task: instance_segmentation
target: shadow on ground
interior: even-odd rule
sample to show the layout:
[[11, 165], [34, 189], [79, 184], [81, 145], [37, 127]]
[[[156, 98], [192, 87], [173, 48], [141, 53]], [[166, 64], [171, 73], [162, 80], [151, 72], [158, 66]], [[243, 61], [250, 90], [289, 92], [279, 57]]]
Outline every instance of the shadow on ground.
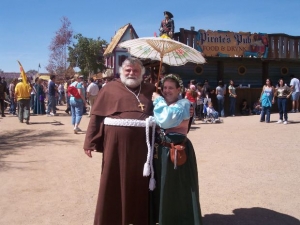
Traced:
[[300, 225], [300, 221], [297, 218], [284, 214], [271, 210], [263, 208], [256, 207], [254, 208], [242, 208], [233, 210], [233, 215], [212, 214], [208, 214], [203, 217], [203, 224], [206, 225]]
[[30, 122], [31, 125], [42, 124], [50, 124], [55, 126], [64, 125], [64, 124], [59, 121], [55, 121], [55, 120], [52, 122]]
[[23, 130], [16, 130], [0, 134], [0, 170], [8, 169], [8, 165], [6, 161], [3, 161], [3, 159], [12, 154], [17, 154], [21, 151], [24, 151], [32, 146], [36, 146], [34, 147], [40, 146], [40, 150], [46, 149], [46, 143], [51, 141], [51, 144], [64, 144], [73, 143], [77, 141], [73, 139], [67, 138], [67, 133], [63, 133], [56, 130], [54, 131], [41, 131], [38, 133], [33, 130], [21, 129]]

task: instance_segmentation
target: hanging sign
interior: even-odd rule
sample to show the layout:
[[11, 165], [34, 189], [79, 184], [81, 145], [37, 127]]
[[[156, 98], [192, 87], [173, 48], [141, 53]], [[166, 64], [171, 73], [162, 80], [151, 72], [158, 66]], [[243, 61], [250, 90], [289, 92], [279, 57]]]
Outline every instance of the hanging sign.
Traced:
[[228, 31], [223, 31], [199, 30], [197, 36], [197, 49], [201, 51], [206, 56], [232, 57], [243, 57], [266, 58], [268, 49], [268, 38], [267, 34], [258, 33], [242, 32], [237, 33]]

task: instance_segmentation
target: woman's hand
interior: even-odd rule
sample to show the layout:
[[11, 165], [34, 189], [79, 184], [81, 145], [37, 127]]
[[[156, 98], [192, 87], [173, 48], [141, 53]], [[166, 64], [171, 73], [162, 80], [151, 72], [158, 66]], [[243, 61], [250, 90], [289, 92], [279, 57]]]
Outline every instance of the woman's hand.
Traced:
[[152, 101], [153, 101], [157, 98], [161, 96], [157, 93], [155, 92], [153, 92], [152, 97]]

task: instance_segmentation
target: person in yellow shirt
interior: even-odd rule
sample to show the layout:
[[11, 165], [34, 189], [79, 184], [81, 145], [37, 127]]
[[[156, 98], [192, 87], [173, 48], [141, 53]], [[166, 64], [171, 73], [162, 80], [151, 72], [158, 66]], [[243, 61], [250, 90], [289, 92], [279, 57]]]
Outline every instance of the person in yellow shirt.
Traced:
[[22, 78], [18, 78], [19, 82], [16, 86], [15, 89], [15, 95], [17, 99], [19, 121], [20, 121], [22, 124], [24, 119], [26, 120], [26, 124], [29, 124], [30, 116], [30, 101], [31, 91], [32, 89], [29, 83], [27, 84], [26, 84], [22, 82]]

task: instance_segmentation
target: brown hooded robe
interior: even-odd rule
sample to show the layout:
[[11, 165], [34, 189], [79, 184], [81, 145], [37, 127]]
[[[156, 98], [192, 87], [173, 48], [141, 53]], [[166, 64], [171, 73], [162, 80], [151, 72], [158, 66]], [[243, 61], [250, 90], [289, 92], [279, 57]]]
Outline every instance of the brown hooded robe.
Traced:
[[[154, 85], [141, 83], [141, 91], [139, 97], [140, 102], [146, 106], [143, 111], [138, 107], [139, 103], [134, 95], [126, 89], [124, 85], [119, 81], [114, 81], [109, 83], [104, 87], [100, 91], [95, 102], [85, 138], [84, 149], [91, 149], [103, 152], [102, 171], [94, 224], [101, 225], [126, 225], [130, 224], [141, 225], [149, 225], [149, 177], [143, 177], [143, 168], [147, 158], [147, 150], [145, 128], [141, 127], [126, 127], [103, 125], [104, 117], [128, 119], [136, 119], [143, 120], [152, 115], [153, 111], [152, 94], [155, 90]], [[137, 95], [139, 87], [134, 90]]]

